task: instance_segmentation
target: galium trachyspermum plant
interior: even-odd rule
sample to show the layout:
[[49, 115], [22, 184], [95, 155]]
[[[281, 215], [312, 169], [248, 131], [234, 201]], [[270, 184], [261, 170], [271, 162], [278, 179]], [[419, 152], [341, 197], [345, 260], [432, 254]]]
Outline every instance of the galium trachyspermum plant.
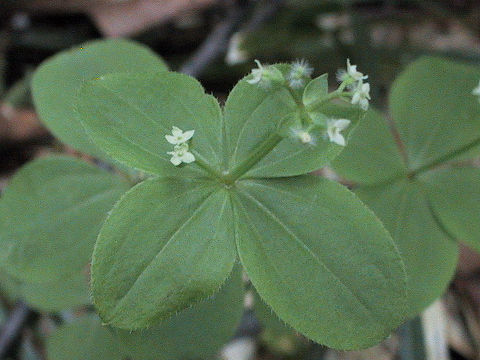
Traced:
[[[95, 234], [101, 226], [92, 257], [92, 294], [98, 313], [106, 325], [128, 330], [154, 328], [177, 313], [214, 295], [230, 276], [235, 263], [239, 261], [261, 297], [283, 321], [313, 340], [335, 348], [354, 349], [371, 346], [385, 337], [404, 320], [406, 297], [406, 276], [403, 261], [395, 243], [376, 216], [352, 193], [342, 185], [307, 174], [330, 163], [344, 148], [351, 132], [363, 117], [370, 98], [367, 80], [351, 63], [338, 76], [340, 84], [330, 93], [326, 74], [312, 79], [312, 70], [306, 62], [270, 65], [261, 64], [235, 86], [223, 107], [194, 78], [168, 70], [144, 48], [135, 51], [136, 60], [116, 53], [126, 45], [121, 41], [107, 46], [96, 44], [56, 58], [44, 65], [35, 75], [33, 83], [34, 101], [41, 117], [56, 136], [77, 149], [103, 159], [136, 179], [138, 172], [148, 174], [146, 179], [127, 191], [114, 206], [103, 225], [101, 211], [91, 212], [98, 200], [106, 207], [116, 196], [107, 191], [112, 180], [120, 193], [126, 185], [125, 181], [107, 179], [87, 196], [82, 198], [82, 178], [90, 180], [85, 187], [98, 184], [105, 172], [75, 164], [81, 176], [63, 175], [37, 191], [27, 203], [45, 219], [51, 213], [54, 220], [33, 242], [11, 229], [0, 237], [5, 248], [2, 264], [23, 281], [41, 282], [43, 277], [58, 281], [67, 272], [73, 273], [82, 269], [90, 256], [88, 249], [94, 237], [82, 235], [79, 228], [89, 228]], [[39, 169], [31, 169], [20, 186], [10, 186], [3, 203], [13, 203], [33, 180]], [[33, 206], [40, 193], [54, 195], [47, 205], [38, 210]], [[42, 175], [46, 179], [71, 161], [51, 161], [51, 168]], [[25, 221], [29, 226], [21, 231], [38, 227], [39, 221]], [[73, 212], [66, 205], [71, 198], [78, 204]], [[52, 262], [47, 260], [60, 249], [63, 255]], [[51, 245], [40, 254], [36, 251], [44, 242]], [[79, 190], [70, 198], [69, 185]], [[64, 223], [70, 223], [72, 232], [61, 228]], [[64, 74], [62, 81], [51, 82]], [[75, 245], [84, 244], [79, 252]]]
[[[58, 156], [32, 161], [14, 176], [0, 200], [0, 266], [20, 284], [18, 295], [38, 310], [55, 311], [88, 303], [84, 279], [94, 242], [108, 210], [119, 196], [147, 173], [149, 179], [135, 186], [118, 202], [100, 233], [93, 263], [94, 298], [104, 322], [127, 330], [116, 330], [118, 341], [132, 359], [210, 358], [229, 337], [241, 316], [241, 293], [238, 265], [233, 275], [228, 274], [238, 258], [262, 298], [281, 319], [317, 342], [344, 349], [364, 347], [379, 341], [404, 318], [417, 314], [444, 291], [455, 269], [459, 239], [478, 249], [480, 172], [468, 160], [479, 155], [480, 111], [477, 82], [480, 77], [479, 68], [438, 59], [422, 59], [409, 66], [394, 84], [390, 98], [393, 123], [388, 125], [372, 109], [356, 128], [370, 101], [368, 79], [351, 64], [337, 74], [339, 88], [329, 93], [325, 75], [311, 80], [312, 70], [306, 62], [268, 66], [261, 64], [233, 89], [223, 109], [192, 77], [167, 72], [164, 62], [146, 48], [125, 40], [110, 40], [91, 43], [51, 58], [34, 73], [33, 92], [36, 108], [47, 127], [62, 141], [117, 168], [113, 174], [71, 157]], [[330, 162], [343, 148], [347, 149], [332, 163], [338, 172], [354, 183], [356, 193], [377, 213], [393, 236], [395, 245], [376, 219], [348, 190], [337, 184], [305, 174]], [[49, 354], [62, 354], [63, 344], [77, 337], [86, 324], [79, 323], [59, 331], [49, 344]], [[102, 330], [98, 321], [91, 317], [87, 325]], [[131, 333], [130, 329], [145, 327], [149, 329]], [[197, 339], [185, 337], [185, 329]], [[228, 276], [227, 285], [216, 291]]]
[[348, 189], [336, 183], [307, 174], [330, 162], [343, 149], [349, 132], [363, 116], [369, 99], [367, 78], [349, 63], [336, 90], [329, 92], [326, 74], [311, 80], [312, 70], [305, 61], [291, 64], [263, 65], [257, 61], [258, 67], [232, 90], [223, 108], [191, 77], [173, 72], [104, 75], [85, 83], [79, 93], [76, 108], [87, 134], [107, 154], [121, 163], [153, 175], [126, 193], [111, 211], [99, 234], [92, 259], [92, 288], [94, 302], [103, 321], [112, 326], [127, 329], [146, 328], [214, 294], [224, 282], [238, 258], [259, 294], [281, 319], [309, 338], [332, 347], [350, 349], [371, 346], [387, 336], [404, 318], [406, 275], [401, 257], [390, 236], [377, 219]]

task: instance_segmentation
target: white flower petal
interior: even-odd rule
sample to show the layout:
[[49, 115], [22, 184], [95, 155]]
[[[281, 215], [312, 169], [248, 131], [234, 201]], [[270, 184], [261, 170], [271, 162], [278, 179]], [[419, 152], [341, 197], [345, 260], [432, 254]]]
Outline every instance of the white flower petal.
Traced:
[[261, 69], [254, 69], [252, 70], [252, 74], [253, 78], [246, 81], [250, 84], [255, 84], [259, 83], [262, 79], [263, 73], [263, 68]]
[[177, 138], [175, 136], [171, 135], [165, 135], [166, 140], [171, 144], [175, 145], [179, 142], [177, 142]]
[[184, 131], [183, 136], [184, 142], [188, 141], [189, 140], [193, 137], [195, 131], [194, 130], [190, 130], [185, 132]]
[[330, 137], [331, 142], [333, 142], [339, 145], [344, 146], [346, 145], [345, 140], [345, 139], [341, 133], [340, 133], [338, 129], [331, 135], [334, 135]]
[[351, 64], [349, 59], [347, 59], [347, 72], [350, 77], [356, 81], [363, 81], [363, 80], [368, 78], [369, 77], [365, 75], [357, 70], [357, 65], [353, 65]]
[[187, 151], [187, 152], [184, 153], [182, 157], [181, 155], [181, 161], [185, 163], [191, 163], [195, 161], [195, 156], [191, 153]]
[[359, 103], [361, 108], [363, 109], [361, 110], [367, 111], [369, 107], [369, 101], [367, 99], [363, 99], [359, 101], [361, 102]]
[[183, 132], [182, 130], [175, 126], [172, 126], [172, 132], [173, 136], [178, 137], [178, 136], [182, 136]]
[[182, 161], [179, 156], [173, 155], [170, 160], [171, 163], [176, 166], [180, 165], [182, 162]]
[[340, 130], [340, 131], [345, 129], [350, 125], [351, 121], [347, 119], [337, 119], [339, 120], [335, 120], [334, 125], [336, 128]]
[[253, 78], [246, 81], [250, 84], [258, 84], [262, 79], [264, 73], [264, 69], [262, 65], [259, 60], [254, 60], [258, 67], [257, 69], [253, 69], [251, 73], [253, 76]]
[[361, 92], [363, 93], [364, 97], [370, 100], [370, 84], [368, 83], [364, 83], [362, 86]]
[[354, 105], [359, 103], [361, 99], [361, 96], [359, 92], [354, 92], [353, 96], [352, 97], [351, 103], [354, 104]]
[[330, 140], [331, 142], [332, 140], [332, 139], [335, 135], [335, 127], [329, 125], [327, 129], [327, 134]]
[[344, 137], [341, 133], [341, 131], [345, 129], [350, 125], [351, 121], [347, 119], [330, 119], [327, 124], [327, 134], [329, 138], [330, 141], [342, 146], [345, 146], [346, 142]]
[[477, 87], [472, 90], [472, 95], [479, 96], [480, 98], [480, 80], [479, 83]]

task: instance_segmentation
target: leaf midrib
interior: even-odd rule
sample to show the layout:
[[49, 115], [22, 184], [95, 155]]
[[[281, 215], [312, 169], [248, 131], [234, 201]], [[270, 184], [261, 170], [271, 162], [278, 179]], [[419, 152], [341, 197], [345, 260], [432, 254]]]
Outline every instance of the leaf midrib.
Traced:
[[131, 285], [127, 291], [116, 303], [111, 313], [111, 318], [115, 317], [118, 311], [121, 311], [121, 307], [130, 293], [147, 269], [152, 265], [154, 261], [162, 255], [165, 250], [171, 243], [175, 238], [178, 233], [187, 225], [191, 222], [194, 217], [198, 215], [207, 203], [209, 199], [220, 190], [213, 190], [198, 206], [186, 220], [181, 224], [179, 228], [174, 231], [160, 251], [154, 256], [139, 274], [132, 285]]
[[402, 166], [405, 170], [405, 173], [398, 174], [383, 180], [370, 184], [357, 184], [363, 187], [376, 187], [389, 185], [403, 179], [410, 180], [428, 171], [436, 169], [436, 168], [449, 163], [456, 157], [466, 153], [470, 150], [480, 145], [480, 137], [458, 148], [453, 150], [448, 153], [437, 158], [428, 163], [416, 168], [410, 168], [409, 163], [410, 163], [406, 149], [405, 143], [402, 139], [401, 134], [397, 131], [396, 122], [392, 119], [390, 122], [389, 131], [394, 141], [397, 150], [402, 160]]
[[349, 292], [366, 311], [366, 312], [372, 319], [372, 320], [383, 328], [384, 328], [382, 320], [377, 318], [376, 314], [370, 308], [352, 289], [325, 264], [291, 229], [277, 217], [272, 210], [267, 207], [252, 195], [247, 192], [247, 191], [239, 189], [239, 192], [249, 199], [254, 203], [266, 214], [275, 222], [279, 225], [303, 248], [312, 256], [318, 264], [326, 270], [332, 277], [338, 283]]

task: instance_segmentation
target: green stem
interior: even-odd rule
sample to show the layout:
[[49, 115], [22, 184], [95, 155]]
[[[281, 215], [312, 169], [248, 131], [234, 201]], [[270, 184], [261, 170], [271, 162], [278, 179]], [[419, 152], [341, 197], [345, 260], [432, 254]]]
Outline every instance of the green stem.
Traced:
[[338, 98], [343, 99], [347, 96], [351, 96], [352, 95], [348, 92], [344, 92], [342, 87], [339, 87], [337, 90], [330, 93], [327, 96], [319, 98], [312, 103], [305, 107], [308, 112], [313, 112], [316, 110], [322, 105], [334, 99]]
[[350, 92], [346, 92], [344, 91], [347, 87], [348, 86], [354, 83], [354, 79], [348, 79], [344, 81], [343, 81], [338, 88], [338, 89], [328, 94], [327, 96], [319, 98], [312, 103], [307, 106], [306, 105], [306, 110], [310, 112], [312, 112], [316, 110], [319, 106], [334, 99], [339, 98], [343, 99], [346, 95], [351, 97], [351, 93]]
[[459, 155], [461, 155], [476, 147], [480, 145], [480, 138], [467, 144], [452, 152], [440, 157], [428, 164], [426, 164], [410, 172], [409, 176], [413, 177], [419, 174], [434, 168], [454, 158]]
[[295, 93], [292, 88], [287, 85], [285, 85], [286, 88], [289, 92], [291, 96], [297, 105], [298, 106], [301, 108], [305, 108], [304, 104], [303, 103], [300, 99], [298, 99]]
[[[260, 145], [256, 152], [235, 167], [230, 171], [225, 172], [221, 177], [225, 183], [232, 184], [261, 160], [268, 154], [282, 141], [283, 137], [278, 134], [278, 132], [274, 132]], [[306, 108], [303, 103], [289, 86], [285, 86], [288, 91], [299, 108], [303, 110], [308, 115], [307, 111], [312, 111], [318, 106], [335, 98], [340, 98], [350, 94], [343, 91], [348, 85], [348, 81], [346, 81], [341, 84], [337, 90], [323, 98], [319, 99]], [[201, 163], [197, 161], [199, 165], [205, 168]]]
[[212, 167], [198, 152], [193, 149], [188, 150], [195, 156], [195, 164], [196, 164], [207, 172], [215, 178], [221, 178], [222, 176], [220, 172]]
[[280, 142], [283, 138], [276, 132], [274, 132], [259, 146], [256, 152], [242, 162], [236, 166], [230, 171], [225, 173], [223, 176], [224, 181], [228, 184], [232, 184], [261, 160], [275, 148]]

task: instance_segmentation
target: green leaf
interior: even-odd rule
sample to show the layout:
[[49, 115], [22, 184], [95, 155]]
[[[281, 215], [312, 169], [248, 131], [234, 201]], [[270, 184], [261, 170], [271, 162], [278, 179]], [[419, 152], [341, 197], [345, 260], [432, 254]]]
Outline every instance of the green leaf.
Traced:
[[[283, 87], [266, 90], [251, 84], [244, 78], [232, 90], [226, 102], [224, 111], [225, 123], [225, 150], [228, 157], [228, 168], [232, 169], [250, 157], [267, 138], [278, 129], [280, 125], [287, 115], [296, 113], [301, 110], [290, 93]], [[307, 146], [290, 137], [285, 138], [267, 155], [246, 172], [243, 176], [256, 178], [269, 177], [280, 177], [304, 174], [319, 169], [327, 164], [342, 151], [343, 147], [330, 142], [322, 136], [318, 136], [317, 144], [313, 146]], [[328, 103], [318, 110], [328, 117], [351, 119], [354, 124], [359, 121], [363, 114], [357, 107], [336, 105]], [[355, 127], [351, 125], [345, 135]], [[286, 72], [285, 65], [278, 65]]]
[[88, 42], [74, 49], [62, 52], [49, 59], [40, 66], [35, 73], [32, 82], [32, 93], [36, 109], [41, 119], [53, 134], [62, 141], [76, 149], [94, 156], [102, 157], [103, 153], [93, 144], [85, 132], [74, 109], [75, 98], [83, 82], [108, 73], [119, 72], [129, 73], [161, 71], [166, 70], [166, 66], [162, 60], [149, 49], [132, 41], [115, 39], [117, 40], [104, 40]]
[[234, 197], [235, 227], [238, 253], [253, 284], [261, 296], [283, 320], [310, 339], [333, 348], [348, 349], [366, 348], [379, 342], [403, 321], [406, 279], [403, 263], [392, 240], [377, 218], [350, 192], [343, 186], [318, 177], [305, 176], [292, 179], [245, 180], [238, 184]]
[[[85, 128], [97, 145], [113, 158], [129, 166], [151, 173], [161, 175], [200, 175], [198, 164], [202, 160], [218, 171], [222, 158], [221, 135], [221, 110], [215, 98], [207, 94], [199, 82], [186, 75], [170, 72], [153, 74], [115, 74], [101, 77], [85, 84], [80, 91], [77, 108]], [[190, 145], [198, 161], [184, 168], [177, 168], [170, 163], [170, 156], [166, 153], [173, 150], [173, 146], [165, 140], [165, 135], [170, 134], [173, 125], [185, 131], [196, 130]]]
[[89, 279], [86, 273], [76, 273], [65, 279], [57, 280], [53, 282], [31, 283], [21, 282], [2, 270], [0, 273], [0, 287], [2, 295], [10, 302], [21, 299], [31, 307], [40, 311], [47, 312], [56, 312], [79, 306], [91, 304], [89, 288]]
[[[372, 208], [390, 231], [402, 254], [410, 280], [408, 292], [408, 315], [413, 316], [427, 306], [445, 290], [455, 270], [458, 253], [457, 239], [464, 240], [475, 248], [477, 243], [478, 225], [474, 215], [478, 212], [477, 174], [445, 166], [448, 162], [471, 158], [480, 154], [480, 105], [471, 90], [478, 84], [480, 68], [435, 58], [423, 58], [409, 66], [395, 82], [390, 99], [393, 118], [393, 128], [399, 132], [391, 131], [379, 117], [375, 120], [370, 113], [355, 132], [354, 137], [345, 150], [334, 162], [334, 167], [343, 176], [358, 183], [356, 192], [365, 203]], [[405, 159], [403, 167], [401, 153]]]
[[417, 169], [434, 163], [440, 159], [447, 160], [456, 160], [480, 155], [480, 107], [477, 96], [472, 95], [472, 90], [477, 86], [480, 75], [480, 67], [468, 65], [443, 59], [426, 57], [410, 65], [395, 82], [390, 95], [391, 112], [408, 154], [410, 169]]
[[173, 360], [196, 359], [213, 359], [218, 350], [232, 337], [240, 321], [243, 311], [243, 299], [244, 295], [240, 267], [239, 266], [232, 276], [217, 294], [213, 297], [181, 312], [177, 315], [149, 329], [135, 332], [123, 331], [118, 331], [118, 338], [125, 352], [134, 360]]
[[71, 274], [80, 272], [89, 261], [97, 234], [104, 219], [116, 200], [128, 189], [129, 185], [118, 177], [77, 159], [66, 157], [50, 157], [31, 162], [14, 175], [1, 198], [0, 260], [4, 269], [16, 278], [26, 282], [52, 282], [67, 277]]
[[115, 338], [109, 329], [103, 326], [96, 316], [90, 315], [77, 320], [69, 324], [59, 327], [47, 340], [47, 352], [49, 360], [123, 360], [124, 357]]
[[19, 298], [21, 297], [21, 283], [6, 272], [2, 269], [0, 269], [0, 290], [2, 297], [11, 303], [15, 302]]
[[59, 281], [46, 283], [22, 283], [21, 289], [25, 302], [31, 307], [44, 312], [56, 312], [84, 305], [91, 304], [89, 293], [89, 281], [87, 274], [81, 273], [76, 273], [65, 279]]
[[328, 96], [328, 74], [324, 74], [316, 78], [309, 82], [304, 91], [302, 100], [304, 105], [308, 107], [310, 105], [319, 99]]
[[206, 180], [192, 180], [171, 177], [147, 180], [133, 188], [117, 203], [101, 230], [94, 252], [92, 267], [92, 282], [94, 301], [104, 322], [113, 326], [126, 329], [144, 328], [166, 318], [217, 291], [230, 272], [236, 257], [233, 236], [231, 207], [227, 190], [217, 183]]
[[333, 165], [336, 171], [343, 177], [351, 181], [363, 184], [375, 184], [384, 182], [397, 177], [405, 176], [408, 170], [406, 168], [399, 152], [393, 136], [385, 118], [377, 111], [371, 109], [367, 112], [366, 116], [355, 129], [352, 134], [348, 145], [342, 153], [334, 160]]
[[254, 293], [254, 306], [255, 314], [261, 325], [263, 331], [268, 331], [272, 333], [276, 336], [290, 335], [295, 331], [289, 326], [281, 320], [278, 317], [268, 305], [264, 301], [256, 291]]
[[458, 254], [458, 247], [455, 241], [442, 232], [431, 213], [425, 193], [419, 184], [404, 179], [396, 183], [377, 187], [361, 187], [356, 190], [356, 194], [373, 210], [389, 230], [399, 249], [406, 268], [408, 278], [407, 299], [407, 316], [412, 317], [421, 311], [442, 294], [448, 285], [455, 271]]
[[480, 223], [479, 219], [480, 209], [480, 169], [464, 167], [466, 168], [450, 168], [434, 170], [424, 174], [420, 179], [426, 182], [428, 194], [434, 213], [436, 214], [448, 233], [452, 234], [456, 239], [463, 241], [476, 250], [480, 252]]

